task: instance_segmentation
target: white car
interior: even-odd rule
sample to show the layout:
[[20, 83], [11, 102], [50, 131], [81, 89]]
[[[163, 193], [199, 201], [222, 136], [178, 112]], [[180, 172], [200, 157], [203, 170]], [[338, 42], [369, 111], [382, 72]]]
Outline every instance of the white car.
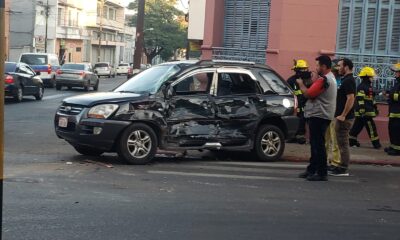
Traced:
[[99, 77], [104, 76], [108, 76], [109, 78], [117, 76], [116, 75], [116, 73], [114, 69], [111, 65], [112, 64], [105, 62], [101, 62], [103, 63], [96, 63], [94, 66], [94, 70], [95, 74]]
[[116, 69], [116, 74], [119, 75], [125, 74], [126, 75], [128, 74], [129, 70], [130, 67], [128, 63], [121, 63], [121, 65], [120, 63]]

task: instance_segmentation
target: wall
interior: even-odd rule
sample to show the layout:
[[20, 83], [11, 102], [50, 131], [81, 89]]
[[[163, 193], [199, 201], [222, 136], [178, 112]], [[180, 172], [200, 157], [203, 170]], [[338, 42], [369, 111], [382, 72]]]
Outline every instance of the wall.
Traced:
[[322, 53], [327, 54], [333, 54], [335, 50], [338, 16], [338, 10], [339, 0], [331, 0], [327, 1], [315, 0], [305, 0], [301, 1], [295, 0], [272, 0], [270, 22], [269, 43], [267, 53], [267, 64], [279, 72], [285, 78], [289, 77], [292, 73], [290, 70], [293, 64], [293, 59], [306, 59], [310, 64], [313, 71], [315, 68], [315, 58]]
[[204, 37], [202, 49], [202, 59], [212, 59], [212, 47], [220, 47], [223, 45], [224, 27], [224, 16], [225, 8], [224, 1], [220, 0], [207, 0], [206, 3], [205, 26]]
[[196, 0], [190, 2], [189, 13], [189, 22], [188, 39], [193, 40], [203, 40], [204, 36], [205, 23], [206, 7], [206, 0]]
[[9, 57], [9, 34], [10, 28], [9, 30], [10, 23], [9, 19], [10, 13], [10, 0], [5, 0], [5, 12], [6, 10], [5, 17], [5, 42], [6, 46], [5, 47], [6, 51], [6, 55], [5, 59], [7, 60]]

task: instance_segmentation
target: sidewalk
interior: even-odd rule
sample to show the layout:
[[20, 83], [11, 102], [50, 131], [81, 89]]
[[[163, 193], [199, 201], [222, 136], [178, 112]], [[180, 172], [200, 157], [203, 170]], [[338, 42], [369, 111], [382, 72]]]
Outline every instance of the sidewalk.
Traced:
[[[383, 144], [383, 148], [380, 150], [373, 149], [370, 143], [365, 142], [360, 144], [363, 146], [359, 148], [350, 148], [351, 156], [351, 164], [364, 164], [385, 166], [386, 165], [396, 166], [400, 167], [400, 156], [390, 156], [385, 153], [383, 149], [389, 145], [387, 144]], [[283, 161], [294, 162], [308, 162], [310, 157], [310, 144], [303, 145], [295, 144], [291, 144], [287, 143], [284, 155], [282, 158]]]

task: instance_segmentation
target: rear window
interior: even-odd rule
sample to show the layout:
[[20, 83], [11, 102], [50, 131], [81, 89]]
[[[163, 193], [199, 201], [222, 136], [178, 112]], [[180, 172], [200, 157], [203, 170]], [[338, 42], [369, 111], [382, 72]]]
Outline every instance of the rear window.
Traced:
[[25, 63], [29, 65], [47, 65], [48, 61], [48, 59], [47, 55], [22, 55], [21, 58], [21, 62]]
[[96, 63], [94, 67], [96, 68], [103, 67], [109, 67], [109, 64], [105, 63], [98, 63], [97, 64]]
[[129, 66], [129, 64], [119, 64], [120, 67], [125, 67]]
[[5, 72], [7, 73], [11, 73], [15, 72], [16, 68], [16, 64], [14, 63], [5, 63]]
[[85, 65], [79, 64], [64, 64], [61, 69], [66, 70], [64, 69], [75, 70], [85, 70]]
[[290, 94], [290, 92], [289, 87], [281, 80], [282, 79], [272, 72], [266, 71], [264, 71], [259, 74], [264, 78], [265, 81], [260, 81], [260, 84], [263, 90], [264, 94], [272, 93], [285, 94]]

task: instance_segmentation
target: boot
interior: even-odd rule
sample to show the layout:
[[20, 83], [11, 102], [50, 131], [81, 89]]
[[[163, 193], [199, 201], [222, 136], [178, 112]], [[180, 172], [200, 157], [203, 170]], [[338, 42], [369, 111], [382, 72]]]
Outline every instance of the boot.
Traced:
[[300, 137], [296, 139], [298, 144], [302, 144], [300, 145], [306, 144], [306, 138], [302, 137]]
[[361, 146], [359, 142], [357, 141], [359, 140], [353, 139], [349, 139], [349, 143], [350, 147], [360, 147]]
[[382, 144], [381, 146], [380, 141], [373, 141], [372, 143], [374, 148], [377, 149], [381, 149], [382, 148]]
[[388, 155], [393, 156], [400, 156], [400, 151], [392, 148], [388, 150], [387, 153]]

